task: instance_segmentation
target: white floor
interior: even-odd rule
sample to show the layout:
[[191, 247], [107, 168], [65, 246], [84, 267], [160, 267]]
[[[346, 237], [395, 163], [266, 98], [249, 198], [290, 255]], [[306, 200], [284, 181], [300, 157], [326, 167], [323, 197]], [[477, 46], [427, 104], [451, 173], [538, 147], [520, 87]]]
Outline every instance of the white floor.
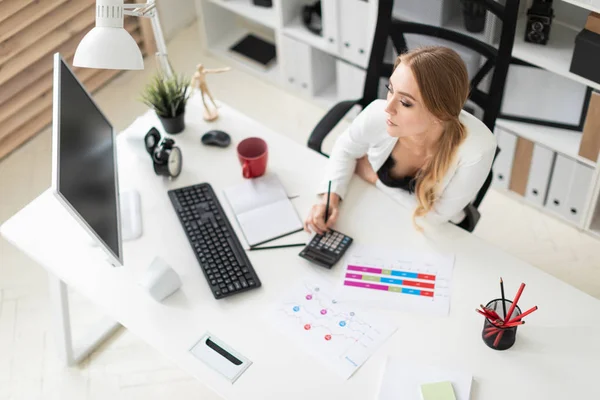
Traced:
[[[218, 399], [212, 392], [176, 368], [172, 364], [124, 329], [78, 367], [69, 369], [62, 366], [55, 352], [50, 322], [46, 276], [41, 268], [0, 238], [0, 400], [58, 399], [62, 400], [115, 399]], [[482, 219], [475, 234], [595, 297], [600, 298], [600, 254], [597, 240], [506, 195], [490, 190], [482, 206]], [[277, 131], [305, 145], [309, 133], [326, 110], [241, 72], [234, 70], [228, 73], [209, 76], [209, 86], [216, 97]], [[6, 220], [50, 185], [50, 162], [51, 150], [49, 129], [0, 162], [0, 223]], [[153, 70], [150, 64], [145, 71], [124, 73], [95, 95], [96, 100], [118, 130], [125, 127], [146, 108], [137, 99], [141, 89]], [[202, 54], [197, 27], [191, 26], [179, 34], [169, 45], [170, 56], [175, 69], [190, 75], [200, 61], [210, 68], [224, 66], [221, 62]], [[92, 323], [97, 314], [83, 296], [73, 292], [73, 313], [80, 329]]]

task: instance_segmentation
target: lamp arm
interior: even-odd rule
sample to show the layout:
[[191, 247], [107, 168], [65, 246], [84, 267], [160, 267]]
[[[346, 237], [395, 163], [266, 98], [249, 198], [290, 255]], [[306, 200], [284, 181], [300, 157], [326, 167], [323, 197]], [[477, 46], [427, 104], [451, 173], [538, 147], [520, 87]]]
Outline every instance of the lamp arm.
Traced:
[[168, 77], [173, 77], [174, 73], [168, 57], [167, 48], [160, 23], [159, 17], [156, 8], [156, 4], [154, 0], [148, 0], [148, 3], [142, 4], [129, 3], [123, 5], [123, 12], [125, 15], [139, 17], [150, 18], [153, 31], [157, 48], [156, 58], [161, 71], [165, 72]]

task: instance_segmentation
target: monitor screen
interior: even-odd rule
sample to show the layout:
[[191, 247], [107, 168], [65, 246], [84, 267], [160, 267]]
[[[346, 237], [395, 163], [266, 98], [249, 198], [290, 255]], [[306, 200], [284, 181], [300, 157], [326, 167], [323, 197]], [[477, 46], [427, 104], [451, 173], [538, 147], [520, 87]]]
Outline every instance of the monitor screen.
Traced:
[[54, 66], [55, 70], [54, 77], [54, 120], [55, 166], [55, 189], [70, 210], [91, 232], [100, 241], [101, 245], [122, 265], [118, 187], [116, 166], [115, 137], [112, 126], [94, 102], [60, 55], [56, 53]]

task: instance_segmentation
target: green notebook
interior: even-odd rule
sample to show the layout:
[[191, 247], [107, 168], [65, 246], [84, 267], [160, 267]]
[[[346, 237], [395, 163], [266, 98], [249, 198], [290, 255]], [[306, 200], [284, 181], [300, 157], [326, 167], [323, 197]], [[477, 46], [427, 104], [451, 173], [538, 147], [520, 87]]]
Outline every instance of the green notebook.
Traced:
[[440, 382], [424, 384], [421, 385], [421, 394], [422, 400], [456, 400], [455, 394], [451, 382], [445, 381], [447, 382]]

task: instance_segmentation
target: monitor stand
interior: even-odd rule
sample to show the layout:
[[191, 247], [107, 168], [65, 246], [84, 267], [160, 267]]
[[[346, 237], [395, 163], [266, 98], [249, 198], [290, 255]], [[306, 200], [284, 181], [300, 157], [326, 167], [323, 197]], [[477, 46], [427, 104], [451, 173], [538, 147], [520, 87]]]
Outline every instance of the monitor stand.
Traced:
[[121, 225], [122, 240], [125, 241], [133, 240], [139, 238], [142, 234], [141, 202], [139, 193], [135, 190], [125, 190], [120, 193], [120, 203]]

